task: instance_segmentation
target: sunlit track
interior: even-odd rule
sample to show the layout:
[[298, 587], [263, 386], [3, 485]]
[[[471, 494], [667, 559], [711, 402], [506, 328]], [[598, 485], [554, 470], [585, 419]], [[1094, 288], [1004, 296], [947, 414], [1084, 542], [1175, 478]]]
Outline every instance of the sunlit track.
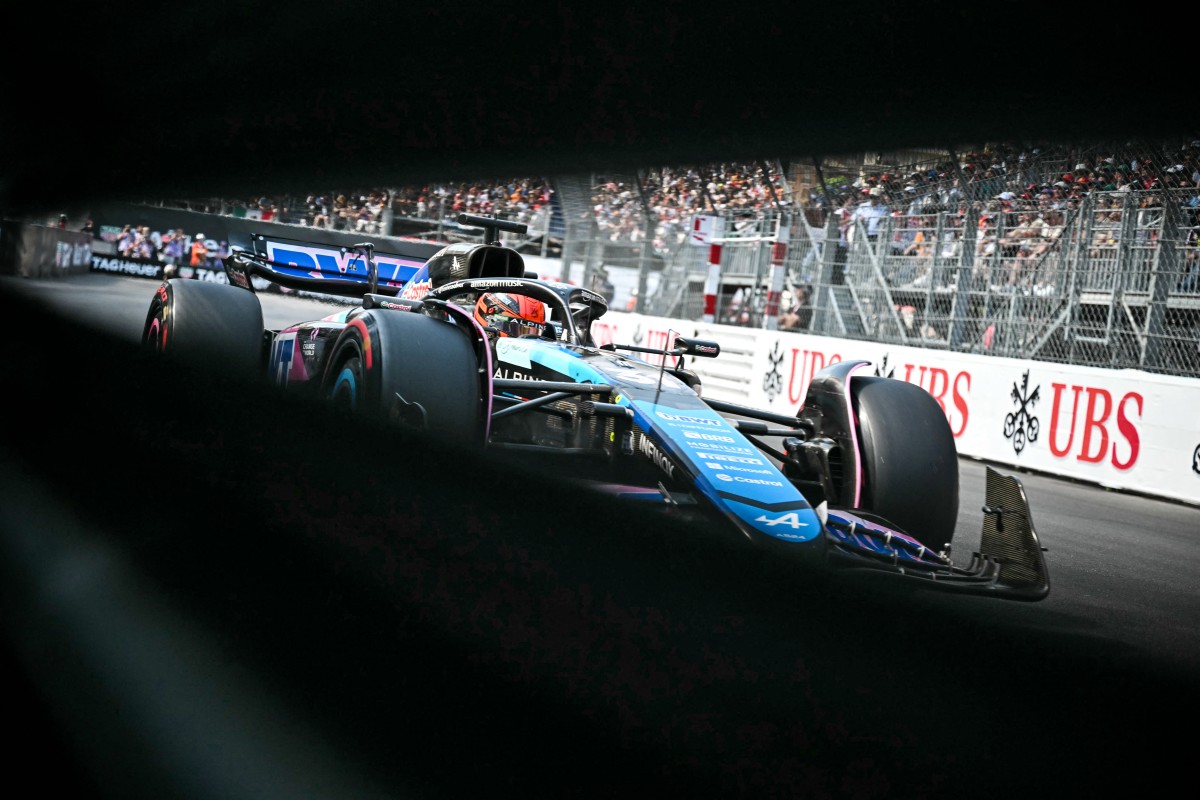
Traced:
[[[1200, 573], [1200, 508], [1112, 491], [1051, 476], [1018, 472], [1031, 504], [1034, 526], [1045, 549], [1053, 587], [1048, 599], [1034, 606], [991, 602], [985, 598], [942, 597], [932, 593], [919, 593], [920, 602], [951, 608], [968, 607], [976, 614], [1022, 619], [1039, 629], [1051, 625], [1064, 634], [1101, 638], [1140, 658], [1159, 659], [1183, 668], [1200, 669], [1200, 589], [1194, 577]], [[88, 274], [49, 281], [0, 278], [0, 288], [18, 290], [82, 321], [88, 321], [129, 341], [138, 341], [155, 280]], [[960, 458], [960, 504], [955, 549], [956, 560], [966, 559], [978, 544], [983, 516], [984, 463]], [[315, 299], [261, 293], [265, 325], [276, 327], [338, 311], [340, 305]]]

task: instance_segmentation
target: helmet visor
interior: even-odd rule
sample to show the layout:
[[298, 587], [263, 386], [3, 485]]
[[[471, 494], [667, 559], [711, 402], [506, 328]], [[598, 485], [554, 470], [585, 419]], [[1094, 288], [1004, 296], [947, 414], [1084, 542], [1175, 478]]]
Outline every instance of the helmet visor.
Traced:
[[487, 324], [506, 336], [518, 337], [527, 336], [539, 336], [543, 328], [542, 324], [525, 320], [518, 319], [502, 313], [496, 313], [485, 317]]

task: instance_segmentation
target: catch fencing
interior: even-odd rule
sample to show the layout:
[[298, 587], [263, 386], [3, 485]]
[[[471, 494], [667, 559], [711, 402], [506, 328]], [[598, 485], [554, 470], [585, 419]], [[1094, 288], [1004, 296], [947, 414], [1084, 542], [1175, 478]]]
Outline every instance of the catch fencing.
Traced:
[[[773, 329], [781, 322], [771, 303], [773, 270], [781, 241], [786, 242], [780, 311], [796, 311], [797, 331], [935, 349], [1110, 368], [1128, 368], [1200, 378], [1200, 250], [1197, 246], [1196, 189], [1185, 191], [1096, 191], [1062, 208], [1034, 209], [976, 206], [922, 213], [892, 213], [881, 219], [873, 236], [863, 218], [842, 227], [833, 213], [816, 225], [804, 211], [767, 212], [750, 219], [740, 214], [719, 215], [720, 247], [681, 240], [654, 253], [661, 265], [657, 291], [636, 303], [637, 312], [700, 321], [705, 313], [706, 280], [719, 254], [716, 323]], [[592, 252], [597, 244], [577, 241], [567, 251]]]

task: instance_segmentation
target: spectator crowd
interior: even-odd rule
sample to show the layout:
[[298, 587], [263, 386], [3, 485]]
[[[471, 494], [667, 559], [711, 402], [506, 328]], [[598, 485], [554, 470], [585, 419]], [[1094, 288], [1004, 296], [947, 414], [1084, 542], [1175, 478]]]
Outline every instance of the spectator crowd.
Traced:
[[[872, 243], [887, 232], [886, 254], [894, 258], [885, 278], [899, 289], [920, 289], [939, 280], [935, 263], [960, 257], [965, 236], [962, 228], [967, 209], [978, 210], [973, 284], [1003, 291], [1048, 292], [1056, 280], [1050, 255], [1060, 246], [1067, 218], [1092, 194], [1100, 211], [1092, 228], [1091, 257], [1109, 259], [1118, 245], [1128, 207], [1121, 194], [1136, 191], [1139, 222], [1161, 205], [1160, 192], [1184, 193], [1186, 241], [1181, 289], [1200, 290], [1200, 249], [1196, 248], [1200, 203], [1200, 139], [1177, 147], [1113, 146], [1109, 151], [1055, 144], [1036, 148], [994, 143], [952, 158], [900, 168], [839, 170], [829, 167], [800, 191], [808, 195], [800, 202], [785, 180], [786, 161], [732, 162], [646, 169], [637, 177], [595, 175], [586, 217], [600, 240], [631, 243], [649, 242], [654, 252], [664, 256], [685, 241], [694, 214], [716, 214], [752, 220], [771, 210], [802, 210], [814, 243], [822, 240], [828, 216], [836, 216], [840, 257], [860, 230]], [[499, 216], [543, 229], [556, 195], [549, 178], [527, 177], [310, 193], [303, 197], [263, 195], [215, 204], [233, 216], [366, 234], [387, 233], [387, 217], [447, 222], [461, 213]], [[174, 264], [218, 258], [218, 252], [197, 256], [185, 231], [170, 231], [155, 242], [145, 230], [126, 225], [117, 247], [121, 254], [155, 258]], [[797, 287], [814, 282], [814, 264], [808, 260], [803, 274], [795, 276]], [[796, 305], [790, 317], [806, 320], [812, 315]], [[209, 251], [228, 246], [210, 242]]]
[[[639, 184], [628, 178], [596, 177], [589, 212], [604, 238], [614, 241], [650, 240], [663, 249], [684, 237], [691, 217], [696, 214], [757, 215], [767, 210], [802, 207], [813, 225], [822, 225], [829, 212], [867, 220], [872, 232], [882, 216], [910, 216], [962, 210], [970, 203], [981, 204], [984, 212], [1070, 210], [1091, 192], [1185, 189], [1200, 187], [1200, 139], [1174, 151], [1149, 152], [1132, 156], [1102, 155], [1065, 146], [1022, 148], [997, 143], [962, 155], [960, 160], [874, 171], [858, 168], [855, 174], [834, 172], [821, 185], [807, 188], [807, 198], [799, 203], [782, 174], [784, 162], [725, 162], [696, 167], [662, 167], [645, 170]], [[383, 233], [385, 211], [402, 218], [451, 219], [461, 212], [527, 221], [551, 205], [555, 190], [547, 178], [523, 177], [331, 192], [312, 192], [303, 197], [281, 194], [205, 202], [200, 210], [253, 219], [372, 234]], [[653, 222], [653, 230], [645, 230], [647, 217]], [[1191, 207], [1200, 207], [1200, 199], [1193, 197]]]
[[413, 186], [308, 193], [303, 198], [284, 194], [255, 196], [247, 199], [220, 200], [207, 203], [204, 211], [228, 213], [236, 218], [257, 219], [324, 229], [377, 235], [387, 233], [386, 216], [428, 220], [451, 220], [461, 213], [492, 216], [529, 223], [544, 212], [548, 213], [553, 192], [549, 181], [539, 178], [514, 178], [501, 180], [436, 183]]

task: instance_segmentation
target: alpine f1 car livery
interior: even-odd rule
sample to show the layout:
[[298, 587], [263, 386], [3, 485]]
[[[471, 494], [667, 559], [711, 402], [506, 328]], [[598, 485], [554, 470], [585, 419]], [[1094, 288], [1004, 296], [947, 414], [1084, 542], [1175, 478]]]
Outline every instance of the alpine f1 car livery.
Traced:
[[[164, 355], [220, 353], [223, 364], [252, 371], [292, 390], [309, 392], [341, 410], [428, 432], [449, 447], [499, 450], [667, 513], [704, 517], [783, 558], [832, 569], [881, 573], [946, 591], [1037, 601], [1049, 594], [1047, 569], [1021, 482], [988, 467], [981, 547], [963, 564], [950, 556], [959, 503], [957, 451], [946, 418], [934, 398], [915, 384], [870, 375], [867, 361], [833, 363], [814, 377], [794, 417], [703, 397], [701, 382], [685, 359], [719, 357], [720, 344], [678, 335], [665, 350], [617, 344], [595, 346], [589, 327], [608, 310], [605, 299], [594, 291], [528, 274], [520, 253], [499, 243], [498, 231], [525, 232], [524, 224], [462, 214], [458, 222], [484, 229], [484, 241], [449, 244], [406, 276], [378, 268], [372, 243], [350, 246], [329, 259], [277, 257], [265, 246], [237, 251], [224, 263], [228, 284], [169, 278], [156, 289], [142, 335], [146, 346]], [[256, 290], [264, 285], [362, 300], [345, 310], [278, 330], [266, 330]]]

